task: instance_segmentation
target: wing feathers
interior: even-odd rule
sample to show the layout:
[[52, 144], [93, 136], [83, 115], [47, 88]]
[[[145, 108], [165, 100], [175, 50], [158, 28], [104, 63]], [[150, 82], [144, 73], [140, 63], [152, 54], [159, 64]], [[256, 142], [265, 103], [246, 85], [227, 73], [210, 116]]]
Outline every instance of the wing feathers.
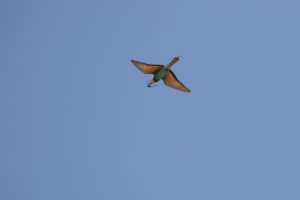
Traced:
[[163, 76], [163, 80], [165, 84], [166, 85], [175, 89], [180, 90], [186, 92], [192, 92], [180, 82], [175, 75], [170, 69], [169, 71], [165, 76], [164, 78]]
[[154, 74], [162, 68], [163, 68], [163, 65], [152, 65], [141, 62], [135, 61], [136, 60], [131, 60], [132, 63], [141, 71], [146, 74]]

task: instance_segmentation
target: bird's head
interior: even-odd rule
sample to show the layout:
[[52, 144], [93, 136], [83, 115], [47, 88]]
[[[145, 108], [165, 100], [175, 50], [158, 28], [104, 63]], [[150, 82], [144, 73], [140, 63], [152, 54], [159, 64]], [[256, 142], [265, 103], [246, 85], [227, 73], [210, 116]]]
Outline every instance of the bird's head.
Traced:
[[151, 85], [155, 83], [156, 83], [152, 78], [151, 82], [150, 80], [147, 86], [148, 88], [153, 87], [158, 85]]

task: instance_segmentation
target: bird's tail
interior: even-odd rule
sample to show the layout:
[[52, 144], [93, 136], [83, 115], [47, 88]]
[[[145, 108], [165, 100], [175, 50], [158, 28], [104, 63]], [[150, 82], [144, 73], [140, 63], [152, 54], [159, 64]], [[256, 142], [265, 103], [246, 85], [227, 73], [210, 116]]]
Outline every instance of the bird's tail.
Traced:
[[166, 68], [170, 69], [179, 59], [180, 56], [176, 56], [178, 57], [173, 58], [173, 60], [168, 64]]

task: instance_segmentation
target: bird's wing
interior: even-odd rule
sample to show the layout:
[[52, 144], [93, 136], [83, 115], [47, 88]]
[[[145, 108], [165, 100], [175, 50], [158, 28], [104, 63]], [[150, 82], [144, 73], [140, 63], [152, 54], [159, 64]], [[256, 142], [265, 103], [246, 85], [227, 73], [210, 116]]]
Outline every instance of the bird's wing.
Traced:
[[166, 85], [175, 89], [176, 89], [186, 92], [192, 92], [180, 82], [175, 75], [170, 69], [165, 76], [164, 75], [163, 80], [165, 84]]
[[163, 65], [151, 65], [144, 63], [133, 60], [130, 61], [140, 70], [144, 73], [147, 74], [154, 74], [160, 70], [160, 69], [164, 67]]

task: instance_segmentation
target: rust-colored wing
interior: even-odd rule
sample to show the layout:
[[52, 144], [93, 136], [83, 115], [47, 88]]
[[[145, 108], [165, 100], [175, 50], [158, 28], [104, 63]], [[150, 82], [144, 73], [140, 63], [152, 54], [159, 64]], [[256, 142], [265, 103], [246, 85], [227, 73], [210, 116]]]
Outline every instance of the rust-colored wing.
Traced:
[[160, 70], [160, 69], [164, 67], [163, 65], [151, 65], [144, 63], [133, 60], [130, 61], [140, 70], [144, 73], [147, 74], [154, 74]]
[[165, 76], [164, 75], [163, 80], [165, 84], [166, 85], [175, 89], [176, 89], [186, 92], [192, 92], [180, 82], [175, 75], [170, 69]]

